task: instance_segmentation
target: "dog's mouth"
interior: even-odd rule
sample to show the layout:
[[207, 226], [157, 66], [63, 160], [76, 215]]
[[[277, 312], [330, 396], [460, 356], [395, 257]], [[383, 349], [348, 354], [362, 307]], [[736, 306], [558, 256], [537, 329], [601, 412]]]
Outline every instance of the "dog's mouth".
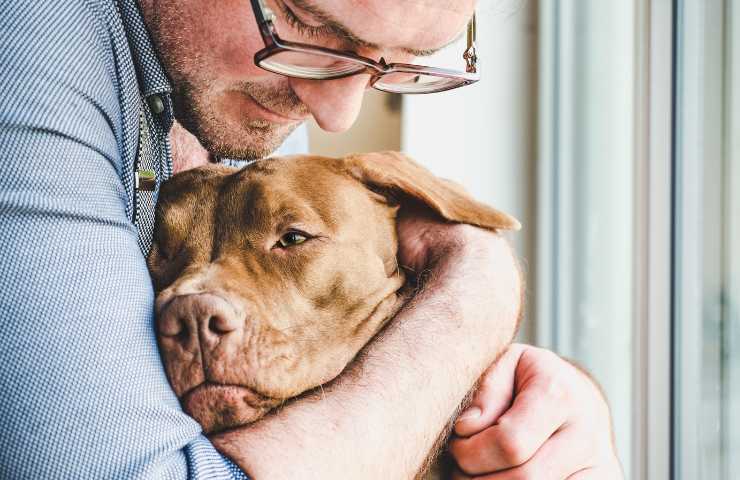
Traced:
[[188, 391], [180, 400], [185, 411], [200, 423], [207, 434], [252, 423], [262, 417], [281, 401], [265, 396], [249, 388], [238, 385], [229, 385], [205, 382]]

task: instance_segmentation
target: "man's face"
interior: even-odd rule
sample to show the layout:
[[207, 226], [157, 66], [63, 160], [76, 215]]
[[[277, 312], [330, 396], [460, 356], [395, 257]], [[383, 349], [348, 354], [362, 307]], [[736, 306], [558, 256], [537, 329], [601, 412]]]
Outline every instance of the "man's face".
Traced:
[[[292, 79], [265, 71], [253, 64], [254, 53], [265, 47], [248, 0], [140, 0], [145, 20], [174, 88], [173, 98], [176, 117], [209, 151], [222, 156], [241, 158], [261, 158], [274, 151], [298, 124], [312, 115], [323, 130], [338, 132], [348, 129], [357, 117], [370, 77], [366, 74], [328, 81]], [[266, 4], [277, 16], [275, 23], [279, 35], [284, 39], [353, 52], [377, 60], [383, 56], [387, 62], [411, 62], [418, 51], [433, 51], [447, 44], [463, 31], [474, 7], [474, 0], [267, 0]], [[327, 26], [326, 18], [337, 20], [363, 44], [339, 35]]]

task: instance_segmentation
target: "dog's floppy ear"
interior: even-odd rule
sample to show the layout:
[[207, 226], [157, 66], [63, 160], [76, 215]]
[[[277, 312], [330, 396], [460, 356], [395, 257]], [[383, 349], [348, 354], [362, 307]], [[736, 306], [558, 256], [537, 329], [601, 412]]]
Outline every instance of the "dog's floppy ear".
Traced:
[[380, 193], [396, 197], [400, 194], [408, 196], [428, 206], [445, 220], [473, 225], [490, 230], [517, 230], [521, 228], [520, 223], [514, 218], [489, 206], [477, 201], [458, 184], [438, 177], [402, 153], [396, 152], [380, 152], [374, 153], [353, 155], [344, 159], [352, 175], [371, 189]]

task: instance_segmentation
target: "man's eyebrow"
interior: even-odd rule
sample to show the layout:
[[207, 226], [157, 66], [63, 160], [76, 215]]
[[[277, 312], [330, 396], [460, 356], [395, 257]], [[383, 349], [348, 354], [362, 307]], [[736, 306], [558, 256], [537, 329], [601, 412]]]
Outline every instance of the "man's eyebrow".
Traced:
[[[381, 46], [375, 43], [367, 41], [359, 37], [347, 27], [338, 20], [317, 6], [310, 0], [289, 0], [293, 5], [314, 17], [315, 19], [329, 27], [342, 37], [354, 44], [364, 48], [380, 50]], [[444, 45], [436, 48], [428, 49], [418, 49], [403, 47], [399, 48], [406, 53], [418, 57], [430, 56], [450, 45], [458, 41], [466, 32], [462, 32], [456, 38]]]

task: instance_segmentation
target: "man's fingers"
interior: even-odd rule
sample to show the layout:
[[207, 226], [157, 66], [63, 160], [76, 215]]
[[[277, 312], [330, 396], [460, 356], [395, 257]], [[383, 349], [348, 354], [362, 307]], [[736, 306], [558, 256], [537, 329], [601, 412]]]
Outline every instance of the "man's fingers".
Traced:
[[[500, 403], [488, 408], [494, 412], [505, 410], [502, 414], [492, 414], [480, 421], [494, 419], [492, 425], [466, 438], [454, 438], [448, 446], [459, 470], [453, 475], [455, 479], [497, 480], [532, 479], [582, 480], [594, 478], [605, 479], [623, 479], [622, 469], [611, 445], [608, 407], [602, 406], [603, 400], [590, 383], [585, 383], [585, 377], [553, 353], [542, 349], [527, 347], [520, 354], [513, 370], [497, 364], [487, 375], [487, 381], [473, 402], [477, 407], [479, 399], [492, 398], [501, 401], [494, 393], [502, 389], [495, 384], [496, 379], [510, 371], [514, 372], [513, 402], [508, 409]], [[460, 422], [456, 432], [470, 426], [471, 418]], [[512, 394], [508, 389], [505, 399]], [[482, 415], [489, 411], [483, 408]]]
[[450, 451], [462, 470], [471, 474], [480, 474], [502, 470], [522, 465], [530, 459], [540, 448], [563, 424], [567, 417], [567, 410], [558, 392], [547, 382], [535, 380], [517, 396], [511, 408], [499, 418], [494, 425], [471, 437], [454, 439], [450, 443]]
[[[564, 430], [556, 433], [539, 449], [531, 459], [516, 467], [493, 473], [485, 472], [485, 476], [466, 476], [465, 472], [459, 472], [457, 477], [452, 477], [461, 479], [472, 478], [479, 480], [518, 480], [522, 479], [553, 480], [573, 479], [582, 480], [594, 478], [593, 471], [589, 469], [589, 461], [593, 456], [592, 445], [578, 445], [579, 436], [570, 430]], [[573, 475], [584, 475], [579, 477]]]
[[524, 347], [518, 344], [512, 344], [495, 364], [490, 367], [482, 376], [478, 389], [474, 394], [471, 404], [457, 419], [454, 430], [456, 435], [463, 437], [468, 437], [480, 432], [494, 423], [511, 405], [514, 391], [516, 367]]

